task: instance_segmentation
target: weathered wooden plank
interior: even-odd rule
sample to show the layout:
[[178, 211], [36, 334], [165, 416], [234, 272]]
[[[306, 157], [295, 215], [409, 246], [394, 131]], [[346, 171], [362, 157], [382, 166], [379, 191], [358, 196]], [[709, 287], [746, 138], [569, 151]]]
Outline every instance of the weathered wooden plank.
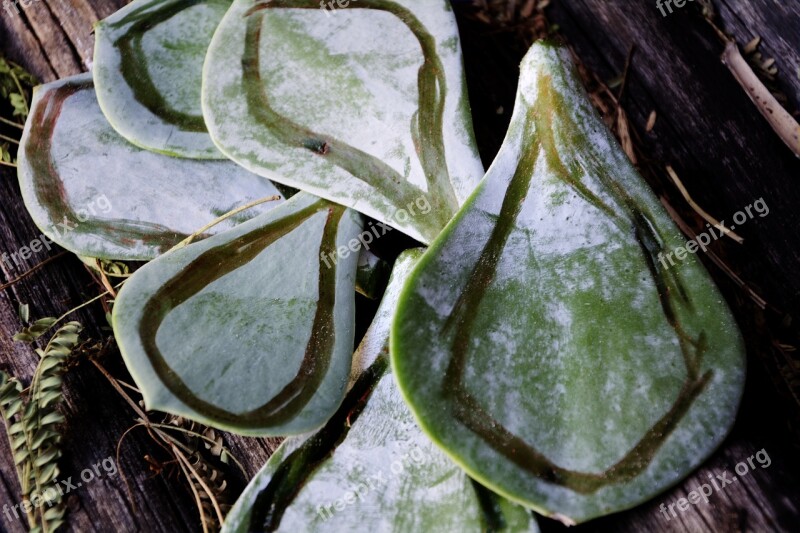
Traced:
[[129, 3], [130, 0], [87, 0], [97, 15], [101, 20], [109, 16], [125, 5]]
[[[797, 316], [798, 290], [798, 230], [790, 224], [800, 192], [800, 162], [784, 147], [719, 60], [723, 45], [691, 4], [663, 18], [653, 2], [578, 0], [554, 2], [548, 13], [588, 67], [607, 81], [620, 76], [631, 47], [636, 46], [622, 104], [641, 138], [646, 172], [652, 186], [685, 216], [699, 232], [703, 227], [662, 171], [664, 163], [674, 165], [694, 198], [707, 210], [729, 223], [733, 214], [763, 197], [770, 209], [768, 217], [752, 219], [736, 230], [746, 239], [742, 247], [731, 241], [714, 243], [714, 251], [774, 305]], [[768, 313], [766, 320], [717, 268], [703, 257], [735, 312], [748, 343], [750, 374], [743, 405], [734, 432], [714, 458], [673, 490], [631, 512], [586, 525], [586, 530], [723, 531], [791, 531], [798, 523], [800, 494], [792, 477], [798, 474], [797, 454], [785, 442], [792, 439], [787, 426], [796, 411], [796, 404], [774, 392], [773, 341], [762, 322], [779, 321], [780, 315]], [[660, 503], [671, 504], [711, 476], [733, 469], [734, 465], [765, 447], [774, 464], [719, 491], [709, 505], [694, 506], [669, 521], [658, 511]], [[756, 32], [770, 43], [794, 42], [794, 51], [785, 58], [790, 64], [795, 56], [800, 33], [791, 31], [800, 21], [800, 10], [796, 4], [784, 10], [782, 23], [764, 22]], [[722, 11], [722, 25], [742, 42], [748, 41], [742, 29], [728, 23], [727, 11]], [[746, 3], [753, 12], [764, 13], [775, 3], [757, 0]], [[776, 335], [790, 344], [797, 332], [775, 328]], [[643, 133], [652, 109], [659, 117], [651, 133]], [[740, 7], [745, 2], [727, 2]]]
[[[644, 166], [663, 170], [663, 163], [690, 162], [697, 176], [681, 174], [696, 197], [698, 182], [710, 188], [702, 205], [724, 219], [759, 197], [751, 191], [760, 191], [772, 209], [767, 193], [796, 195], [796, 175], [791, 157], [775, 181], [782, 189], [762, 188], [753, 177], [740, 184], [741, 177], [759, 164], [747, 159], [755, 154], [785, 150], [731, 78], [718, 59], [722, 49], [709, 26], [699, 17], [680, 20], [666, 27], [652, 2], [554, 0], [548, 15], [575, 48], [580, 59], [607, 81], [619, 77], [632, 43], [637, 46], [623, 104], [644, 141]], [[764, 331], [764, 318], [718, 268], [708, 262], [710, 271], [725, 291], [741, 325], [750, 356], [748, 383], [737, 423], [720, 451], [677, 487], [635, 509], [586, 524], [568, 531], [791, 531], [798, 523], [798, 487], [794, 480], [800, 470], [787, 426], [792, 417], [792, 403], [775, 392], [772, 372], [768, 373], [762, 359], [769, 359], [775, 351], [772, 337]], [[504, 32], [463, 17], [460, 24], [475, 127], [483, 149], [488, 141], [495, 150], [501, 139], [486, 132], [499, 131], [513, 104], [514, 90], [505, 83], [514, 76], [536, 22], [519, 15], [526, 2], [517, 2], [518, 10], [509, 14]], [[711, 496], [709, 505], [692, 506], [667, 520], [658, 507], [663, 503], [669, 506], [711, 477], [733, 471], [736, 465], [764, 447], [773, 462]], [[695, 220], [676, 188], [666, 179], [648, 174], [653, 187], [690, 220]], [[767, 261], [732, 243], [714, 248], [740, 273], [750, 261]], [[748, 234], [747, 247], [755, 240], [765, 247], [782, 246], [781, 239], [796, 243], [792, 235], [768, 233], [758, 221], [757, 231]], [[718, 115], [716, 109], [699, 114], [696, 99], [713, 100], [720, 95], [737, 101], [734, 112]], [[721, 174], [704, 174], [701, 165], [721, 162], [736, 170]], [[653, 108], [659, 112], [656, 130], [645, 135], [645, 124]], [[749, 279], [761, 290], [767, 266], [761, 265]], [[757, 143], [744, 153], [727, 136]], [[543, 531], [567, 531], [564, 526], [542, 519]], [[797, 268], [790, 255], [785, 273], [796, 277]], [[794, 333], [778, 330], [778, 335], [787, 343]], [[693, 134], [694, 121], [700, 121], [704, 134]], [[786, 210], [776, 218], [777, 226], [785, 223]], [[734, 200], [721, 195], [715, 189], [724, 189]], [[784, 302], [793, 299], [784, 293]], [[720, 125], [733, 132], [720, 131]], [[748, 140], [754, 132], [757, 140]]]
[[26, 7], [20, 2], [9, 0], [9, 4], [0, 4], [0, 47], [11, 60], [25, 63], [28, 69], [42, 81], [47, 82], [85, 70], [90, 65], [94, 44], [93, 23], [109, 15], [127, 3], [126, 0], [36, 0], [30, 1]]
[[31, 2], [27, 6], [22, 3], [22, 11], [37, 38], [46, 52], [53, 69], [58, 77], [65, 77], [80, 72], [82, 68], [73, 48], [67, 37], [50, 10], [49, 5], [45, 2]]
[[70, 42], [79, 56], [83, 66], [88, 67], [92, 64], [94, 42], [93, 27], [98, 18], [92, 5], [86, 0], [51, 0], [48, 4], [53, 14], [57, 19]]
[[[186, 531], [197, 519], [188, 493], [179, 481], [161, 476], [150, 478], [143, 457], [147, 454], [160, 458], [159, 450], [141, 431], [126, 439], [122, 452], [120, 468], [124, 469], [130, 480], [133, 497], [130, 501], [121, 477], [107, 478], [87, 483], [69, 495], [70, 523], [74, 531], [130, 530], [134, 524], [140, 524], [143, 530], [164, 531]], [[117, 441], [133, 422], [132, 412], [113, 392], [104, 379], [91, 365], [85, 364], [71, 370], [65, 382], [66, 401], [63, 411], [67, 419], [61, 479], [78, 480], [83, 470], [106, 458], [115, 456]], [[38, 358], [29, 346], [11, 341], [10, 336], [21, 327], [16, 311], [19, 303], [30, 303], [32, 317], [56, 316], [99, 292], [90, 277], [74, 257], [65, 256], [3, 292], [0, 298], [0, 364], [27, 382], [31, 377]], [[0, 247], [5, 253], [14, 253], [41, 234], [29, 219], [20, 200], [19, 191], [12, 172], [4, 170], [0, 174], [0, 195], [4, 200], [0, 205]], [[0, 441], [0, 502], [14, 504], [19, 502], [19, 493], [4, 434]], [[87, 336], [99, 339], [105, 326], [102, 309], [98, 305], [76, 314], [75, 318], [87, 326]], [[4, 281], [15, 277], [56, 251], [49, 252], [45, 251], [17, 264], [12, 261], [2, 265]], [[22, 524], [11, 515], [0, 515], [0, 523], [7, 531], [24, 531]], [[121, 365], [110, 361], [108, 365], [116, 376], [126, 375]]]
[[[167, 456], [140, 428], [129, 434], [122, 445], [119, 468], [128, 477], [129, 489], [119, 475], [85, 484], [68, 496], [69, 529], [75, 531], [198, 531], [200, 527], [196, 506], [175, 465], [167, 465], [160, 475], [151, 472], [144, 456], [165, 460]], [[81, 1], [53, 0], [49, 2], [35, 1], [13, 15], [0, 17], [2, 32], [0, 50], [32, 71], [45, 82], [86, 69], [93, 46], [92, 26], [97, 19], [109, 15], [126, 2], [101, 0]], [[62, 479], [78, 480], [82, 471], [115, 454], [118, 441], [134, 421], [134, 413], [113, 390], [102, 375], [91, 364], [83, 364], [71, 370], [65, 382], [66, 400], [63, 411], [66, 416], [65, 455], [61, 461]], [[30, 303], [32, 317], [55, 316], [97, 294], [99, 290], [81, 263], [66, 255], [0, 293], [0, 366], [26, 381], [32, 376], [38, 358], [28, 346], [11, 342], [11, 336], [22, 327], [16, 313], [19, 302]], [[40, 234], [24, 209], [13, 172], [0, 168], [0, 251], [13, 254]], [[242, 462], [249, 476], [255, 475], [274, 448], [273, 441], [226, 436], [226, 444]], [[0, 502], [13, 505], [19, 502], [19, 489], [4, 434], [0, 441]], [[108, 334], [102, 307], [97, 303], [75, 315], [87, 328], [86, 335], [96, 339]], [[14, 278], [58, 251], [54, 250], [22, 260], [6, 262], [0, 266], [3, 274], [0, 284]], [[104, 363], [112, 374], [123, 380], [131, 381], [117, 354], [112, 354]], [[23, 522], [16, 519], [12, 511], [7, 517], [0, 510], [0, 531], [24, 531]], [[246, 480], [230, 470], [232, 499]]]
[[36, 36], [27, 24], [22, 10], [11, 4], [4, 4], [0, 23], [0, 46], [9, 59], [26, 65], [26, 68], [40, 80], [50, 81], [56, 78], [55, 72], [41, 45]]
[[743, 46], [758, 35], [763, 38], [759, 49], [765, 60], [773, 58], [778, 69], [776, 84], [789, 100], [787, 106], [796, 116], [800, 116], [800, 3], [775, 0], [756, 2], [737, 0], [719, 0], [715, 5], [718, 12], [717, 23]]
[[[651, 111], [656, 109], [659, 118], [652, 132], [642, 137], [644, 147], [654, 159], [675, 166], [691, 194], [718, 218], [729, 223], [736, 212], [763, 196], [770, 209], [770, 215], [749, 222], [737, 230], [746, 240], [744, 246], [720, 241], [721, 254], [732, 257], [746, 280], [757, 280], [769, 302], [800, 317], [800, 280], [796, 275], [800, 252], [796, 244], [800, 236], [800, 227], [784, 224], [792, 218], [800, 193], [796, 177], [800, 174], [800, 162], [777, 138], [719, 59], [723, 46], [695, 10], [678, 10], [664, 19], [651, 2], [602, 2], [555, 2], [553, 12], [566, 28], [593, 28], [591, 33], [572, 30], [567, 36], [590, 67], [608, 80], [621, 73], [630, 46], [637, 46], [628, 83], [626, 106], [630, 119], [641, 132]], [[666, 182], [659, 192], [674, 193], [674, 187]]]

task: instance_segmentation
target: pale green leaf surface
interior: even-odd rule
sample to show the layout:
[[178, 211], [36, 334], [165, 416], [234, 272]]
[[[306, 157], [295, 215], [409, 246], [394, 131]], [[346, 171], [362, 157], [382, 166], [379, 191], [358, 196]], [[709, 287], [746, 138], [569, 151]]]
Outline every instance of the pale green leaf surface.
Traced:
[[95, 28], [96, 40], [93, 69], [99, 103], [108, 120], [121, 135], [137, 146], [168, 155], [202, 159], [225, 159], [209, 136], [203, 119], [200, 100], [203, 62], [214, 31], [231, 4], [231, 0], [137, 0], [97, 24]]
[[[392, 226], [427, 244], [436, 236], [484, 175], [474, 141], [455, 17], [447, 0], [360, 0], [333, 12], [320, 9], [320, 3], [309, 0], [235, 0], [213, 37], [204, 68], [202, 100], [205, 119], [212, 137], [226, 155], [255, 173], [352, 208]], [[419, 213], [426, 203], [430, 212]]]
[[694, 255], [667, 269], [658, 256], [685, 244], [685, 240], [593, 110], [565, 51], [548, 44], [535, 44], [523, 62], [515, 113], [505, 143], [483, 182], [413, 271], [401, 298], [392, 332], [392, 364], [403, 393], [424, 430], [472, 476], [504, 496], [570, 523], [630, 508], [678, 482], [701, 463], [720, 443], [734, 422], [746, 372], [741, 337], [724, 300]]
[[[96, 101], [91, 75], [84, 74], [38, 87], [34, 94], [32, 110], [21, 141], [18, 175], [25, 204], [34, 221], [47, 237], [76, 254], [105, 259], [150, 260], [218, 217], [251, 201], [280, 194], [271, 182], [247, 171], [230, 161], [204, 161], [180, 159], [153, 153], [133, 146], [117, 134], [105, 119]], [[211, 234], [229, 229], [238, 223], [271, 209], [280, 204], [281, 200], [265, 203], [223, 222], [209, 230]]]
[[[510, 531], [538, 531], [532, 514], [479, 488], [422, 433], [404, 402], [387, 367], [389, 328], [403, 282], [422, 251], [413, 249], [398, 258], [389, 286], [373, 322], [357, 351], [353, 367], [358, 377], [339, 411], [322, 430], [311, 435], [287, 439], [252, 481], [226, 518], [223, 533], [236, 533], [257, 531], [404, 532], [451, 531], [455, 532]], [[476, 490], [482, 491], [487, 507], [482, 506]], [[360, 399], [367, 396], [366, 406]]]
[[115, 304], [113, 318], [114, 332], [129, 370], [142, 391], [147, 408], [172, 413], [219, 428], [250, 435], [284, 435], [317, 429], [336, 410], [344, 395], [350, 370], [354, 331], [354, 292], [357, 254], [340, 255], [337, 263], [326, 266], [324, 261], [334, 249], [346, 246], [361, 230], [363, 222], [358, 213], [301, 192], [277, 208], [231, 230], [164, 255], [137, 271], [124, 285]]

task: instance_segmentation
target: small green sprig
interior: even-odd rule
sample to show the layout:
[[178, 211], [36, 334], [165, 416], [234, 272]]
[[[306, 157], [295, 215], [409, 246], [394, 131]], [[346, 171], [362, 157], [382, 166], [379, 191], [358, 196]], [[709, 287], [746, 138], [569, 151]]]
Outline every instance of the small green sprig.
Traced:
[[24, 390], [20, 381], [0, 370], [0, 416], [5, 426], [21, 488], [21, 501], [29, 523], [30, 530], [36, 532], [52, 532], [62, 525], [65, 509], [61, 494], [54, 487], [59, 474], [58, 461], [61, 455], [61, 436], [58, 427], [65, 419], [58, 409], [63, 397], [61, 388], [64, 365], [77, 345], [82, 327], [79, 322], [69, 322], [58, 330], [44, 349], [37, 349], [40, 360], [29, 388]]
[[36, 78], [19, 65], [0, 57], [0, 104], [7, 104], [11, 111], [11, 117], [5, 117], [0, 114], [0, 124], [10, 131], [8, 135], [0, 131], [0, 164], [6, 166], [16, 166], [16, 161], [11, 150], [17, 151], [13, 146], [18, 145], [24, 123], [28, 116], [30, 109], [29, 105], [30, 89], [38, 83]]

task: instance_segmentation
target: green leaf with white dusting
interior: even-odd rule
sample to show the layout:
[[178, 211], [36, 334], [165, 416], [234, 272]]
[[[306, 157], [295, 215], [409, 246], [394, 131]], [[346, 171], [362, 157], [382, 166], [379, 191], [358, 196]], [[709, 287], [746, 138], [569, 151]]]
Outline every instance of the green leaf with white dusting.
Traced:
[[93, 69], [100, 105], [109, 121], [120, 134], [135, 145], [164, 154], [201, 159], [224, 159], [208, 134], [203, 118], [200, 100], [203, 62], [214, 32], [231, 4], [231, 0], [137, 0], [97, 24], [95, 28], [96, 40]]
[[114, 305], [113, 328], [127, 366], [143, 394], [148, 409], [164, 411], [219, 428], [250, 435], [284, 435], [304, 432], [320, 427], [337, 408], [344, 395], [351, 365], [354, 330], [354, 294], [357, 254], [340, 255], [337, 262], [328, 258], [361, 232], [363, 221], [358, 213], [301, 192], [279, 207], [224, 233], [164, 255], [137, 271], [124, 285]]
[[388, 368], [387, 345], [391, 320], [403, 282], [422, 251], [413, 249], [398, 258], [389, 287], [373, 323], [356, 353], [354, 369], [358, 375], [342, 406], [324, 428], [310, 436], [287, 439], [252, 481], [226, 518], [223, 533], [239, 533], [263, 531], [372, 531], [378, 532], [441, 531], [465, 532], [500, 531], [539, 531], [531, 513], [500, 498], [474, 483], [427, 438], [415, 423]]
[[[437, 235], [483, 176], [483, 170], [475, 147], [463, 75], [459, 40], [454, 16], [447, 0], [359, 0], [333, 12], [320, 9], [320, 2], [310, 0], [235, 0], [213, 37], [204, 68], [202, 107], [211, 135], [224, 153], [253, 172], [352, 208], [392, 226], [427, 244]], [[429, 212], [421, 214], [419, 207], [428, 204]]]
[[744, 382], [744, 352], [738, 329], [723, 299], [698, 260], [692, 255], [672, 267], [662, 255], [686, 243], [650, 189], [636, 172], [592, 108], [564, 50], [542, 43], [534, 45], [524, 60], [515, 111], [505, 143], [484, 181], [414, 270], [401, 297], [392, 332], [392, 363], [401, 389], [425, 431], [471, 475], [500, 494], [571, 524], [635, 506], [674, 484], [695, 469], [722, 441], [734, 421]]
[[[230, 161], [200, 161], [175, 158], [153, 153], [133, 146], [117, 134], [106, 120], [97, 103], [91, 75], [84, 74], [41, 86], [35, 90], [31, 113], [21, 140], [18, 174], [25, 205], [34, 221], [47, 237], [76, 254], [104, 259], [148, 260], [157, 256], [223, 214], [254, 200], [280, 194], [271, 182], [247, 171]], [[220, 232], [278, 205], [282, 201], [272, 201], [244, 212], [210, 229], [208, 233]]]

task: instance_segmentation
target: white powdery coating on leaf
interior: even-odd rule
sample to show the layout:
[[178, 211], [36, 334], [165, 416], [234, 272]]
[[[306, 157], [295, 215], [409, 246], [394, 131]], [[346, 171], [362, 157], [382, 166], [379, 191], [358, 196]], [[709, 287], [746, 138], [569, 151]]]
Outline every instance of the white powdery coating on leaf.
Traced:
[[[401, 524], [406, 531], [430, 531], [430, 519], [435, 517], [437, 525], [449, 531], [473, 531], [480, 522], [480, 510], [475, 500], [474, 491], [467, 476], [425, 437], [412, 418], [398, 391], [392, 375], [388, 374], [381, 380], [359, 418], [348, 433], [347, 439], [336, 450], [331, 459], [324, 461], [285, 512], [279, 531], [296, 531], [298, 527], [314, 529], [353, 530], [366, 523], [375, 531], [389, 531]], [[335, 510], [329, 518], [318, 510], [358, 491], [362, 494], [342, 510]]]
[[[422, 193], [429, 189], [411, 134], [412, 121], [418, 108], [417, 73], [423, 62], [422, 48], [409, 29], [396, 16], [371, 9], [359, 9], [355, 6], [328, 15], [317, 9], [266, 9], [259, 14], [263, 17], [260, 68], [270, 105], [296, 123], [323, 136], [330, 135], [388, 164]], [[251, 0], [236, 0], [212, 40], [205, 67], [203, 105], [205, 118], [215, 142], [226, 154], [253, 172], [351, 207], [392, 226], [423, 242], [431, 241], [433, 222], [420, 215], [401, 222], [393, 218], [396, 209], [409, 201], [383, 193], [304, 147], [287, 147], [249, 114], [242, 85], [242, 57], [249, 9], [256, 4]], [[457, 198], [462, 202], [477, 184], [484, 172], [470, 132], [470, 119], [464, 108], [462, 71], [457, 34], [452, 12], [444, 0], [417, 1], [403, 0], [397, 3], [410, 9], [434, 36], [448, 83], [443, 121], [446, 159]]]
[[[318, 212], [290, 233], [278, 240], [245, 265], [205, 286], [202, 290], [171, 311], [163, 320], [156, 341], [169, 365], [197, 395], [231, 412], [246, 412], [266, 403], [296, 377], [302, 361], [295, 355], [304, 352], [311, 336], [314, 313], [318, 302], [319, 250], [327, 212]], [[175, 331], [203, 331], [203, 336], [190, 337], [175, 335]], [[285, 321], [283, 327], [276, 327], [278, 316]], [[296, 272], [307, 272], [306, 276], [298, 279]], [[269, 268], [280, 263], [281, 269]]]
[[[165, 250], [162, 243], [149, 243], [92, 232], [87, 226], [120, 220], [136, 223], [155, 224], [175, 234], [175, 245], [181, 234], [188, 235], [229, 211], [254, 200], [280, 194], [269, 180], [248, 172], [230, 161], [203, 161], [172, 158], [137, 148], [118, 135], [107, 122], [92, 91], [88, 89], [76, 92], [65, 100], [54, 130], [51, 154], [22, 154], [20, 168], [20, 180], [26, 204], [38, 226], [58, 243], [79, 254], [91, 257], [128, 259], [152, 259]], [[53, 232], [63, 220], [52, 220], [46, 206], [40, 205], [33, 188], [34, 180], [40, 180], [27, 157], [49, 157], [61, 182], [70, 208], [79, 215], [91, 215], [87, 221], [71, 220], [77, 229], [57, 236]], [[229, 229], [242, 220], [267, 211], [283, 203], [279, 200], [260, 205], [237, 217], [222, 222], [208, 232], [215, 233]], [[42, 86], [37, 90], [33, 105], [34, 112], [48, 91], [66, 90], [65, 86], [91, 80], [88, 74]], [[23, 146], [34, 130], [37, 126], [29, 123]], [[105, 197], [109, 209], [99, 209], [98, 199]]]
[[141, 43], [143, 55], [148, 61], [146, 66], [152, 80], [159, 93], [171, 108], [188, 114], [201, 115], [200, 105], [202, 64], [207, 47], [226, 10], [221, 4], [209, 3], [200, 3], [184, 9], [176, 16], [164, 21], [148, 30], [143, 36]]
[[[120, 42], [133, 28], [134, 24], [144, 11], [154, 12], [165, 5], [158, 1], [140, 1], [123, 8], [98, 24], [94, 75], [101, 105], [105, 114], [120, 134], [133, 143], [151, 150], [183, 157], [209, 159], [225, 159], [206, 132], [183, 130], [154, 113], [139, 101], [122, 73]], [[215, 29], [225, 13], [226, 6], [217, 2], [206, 2], [187, 7], [166, 20], [147, 28], [140, 41], [142, 54], [146, 59], [145, 67], [155, 88], [167, 107], [192, 116], [202, 117], [200, 97], [202, 66], [207, 48]]]
[[[685, 304], [673, 288], [671, 299], [686, 334], [696, 339], [704, 331], [708, 347], [700, 364], [701, 373], [712, 369], [713, 379], [657, 451], [654, 460], [632, 481], [613, 483], [585, 494], [538, 479], [484, 441], [464, 422], [447, 415], [453, 408], [442, 403], [441, 373], [453, 356], [455, 326], [446, 324], [495, 226], [511, 179], [527, 146], [554, 138], [563, 166], [556, 170], [541, 153], [522, 207], [490, 278], [479, 280], [488, 286], [478, 308], [468, 310], [474, 317], [469, 334], [462, 385], [486, 412], [481, 421], [503, 426], [557, 465], [581, 472], [600, 473], [620, 461], [671, 408], [688, 375], [676, 332], [667, 321], [647, 260], [653, 249], [637, 242], [633, 216], [621, 194], [611, 195], [617, 184], [654, 232], [653, 238], [667, 250], [681, 244], [681, 235], [594, 112], [570, 69], [568, 53], [540, 43], [524, 59], [517, 106], [504, 146], [474, 198], [442, 238], [433, 244], [413, 281], [413, 292], [401, 306], [394, 342], [402, 387], [425, 426], [476, 476], [500, 492], [548, 513], [558, 513], [580, 521], [632, 506], [672, 484], [710, 454], [730, 427], [743, 387], [743, 348], [733, 320], [715, 287], [693, 256], [672, 271], [687, 289], [693, 305]], [[562, 100], [552, 114], [552, 137], [533, 131], [526, 143], [520, 140], [534, 113], [540, 119], [549, 99], [530, 109], [541, 95], [540, 79]], [[572, 147], [573, 122], [587, 138]], [[580, 182], [590, 193], [580, 195], [570, 181]], [[611, 218], [597, 201], [616, 214]], [[425, 372], [414, 370], [424, 363]]]
[[[341, 140], [378, 158], [421, 189], [426, 190], [424, 173], [418, 158], [409, 156], [415, 153], [415, 146], [408, 132], [418, 105], [416, 82], [421, 56], [419, 43], [405, 25], [391, 13], [357, 9], [346, 9], [335, 13], [335, 25], [331, 25], [328, 16], [320, 10], [271, 10], [265, 14], [261, 45], [261, 73], [265, 88], [274, 109], [285, 117], [303, 117], [294, 120], [312, 131]], [[391, 49], [375, 49], [374, 40], [359, 37], [373, 34], [381, 35], [381, 40], [392, 43]]]

